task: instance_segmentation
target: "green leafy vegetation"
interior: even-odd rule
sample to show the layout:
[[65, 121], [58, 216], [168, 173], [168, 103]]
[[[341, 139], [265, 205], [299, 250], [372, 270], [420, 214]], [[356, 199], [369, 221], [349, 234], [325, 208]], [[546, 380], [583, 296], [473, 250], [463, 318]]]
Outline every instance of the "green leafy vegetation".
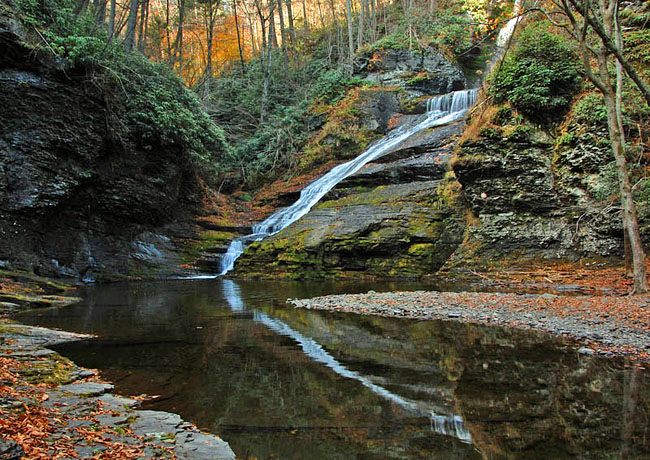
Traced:
[[45, 42], [39, 47], [64, 59], [70, 71], [81, 75], [98, 91], [105, 103], [108, 115], [107, 126], [114, 142], [149, 150], [161, 146], [177, 146], [191, 158], [209, 180], [215, 177], [230, 153], [223, 131], [211, 121], [194, 93], [185, 87], [181, 80], [166, 66], [153, 63], [139, 53], [126, 54], [119, 41], [109, 41], [106, 29], [97, 25], [92, 14], [88, 12], [75, 17], [74, 10], [76, 3], [71, 0], [19, 0], [17, 4], [26, 22], [38, 28]]
[[229, 71], [216, 80], [211, 105], [207, 108], [217, 123], [225, 128], [228, 142], [234, 146], [229, 165], [240, 172], [241, 179], [251, 187], [295, 170], [297, 166], [297, 157], [305, 148], [309, 134], [326, 122], [313, 110], [317, 106], [327, 106], [338, 103], [350, 89], [363, 84], [361, 79], [353, 77], [341, 69], [328, 67], [327, 63], [320, 59], [313, 59], [303, 67], [290, 70], [285, 69], [280, 52], [276, 50], [273, 55], [270, 78], [273, 83], [269, 88], [267, 113], [263, 123], [260, 118], [260, 101], [262, 97], [263, 85], [261, 62], [257, 59], [250, 62], [244, 73], [237, 69]]
[[539, 26], [529, 27], [520, 34], [516, 48], [504, 60], [491, 80], [491, 92], [497, 102], [509, 102], [522, 114], [536, 121], [550, 121], [559, 120], [569, 108], [575, 95], [581, 87], [582, 75], [580, 65], [575, 54], [562, 37], [546, 31]]

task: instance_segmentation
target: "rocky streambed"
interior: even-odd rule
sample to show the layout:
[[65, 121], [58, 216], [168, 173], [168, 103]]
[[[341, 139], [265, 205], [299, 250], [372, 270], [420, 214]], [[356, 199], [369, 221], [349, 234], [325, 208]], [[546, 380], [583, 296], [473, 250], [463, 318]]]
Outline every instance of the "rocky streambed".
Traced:
[[579, 351], [586, 354], [600, 353], [608, 355], [621, 354], [636, 356], [645, 361], [650, 360], [650, 296], [565, 296], [549, 294], [527, 294], [472, 292], [446, 292], [424, 291], [379, 293], [370, 291], [364, 294], [323, 296], [310, 299], [289, 299], [288, 302], [298, 308], [302, 308], [425, 320], [445, 320], [503, 326], [544, 331], [577, 339], [584, 344]]

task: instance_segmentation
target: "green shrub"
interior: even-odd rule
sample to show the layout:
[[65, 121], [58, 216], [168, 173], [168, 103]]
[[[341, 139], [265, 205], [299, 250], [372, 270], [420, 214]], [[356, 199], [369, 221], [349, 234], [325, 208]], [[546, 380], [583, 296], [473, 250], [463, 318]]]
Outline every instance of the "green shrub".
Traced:
[[600, 93], [592, 92], [581, 98], [575, 106], [574, 113], [574, 117], [577, 122], [583, 125], [593, 127], [607, 127], [607, 115], [603, 97]]
[[373, 43], [365, 45], [361, 48], [360, 53], [364, 54], [386, 49], [393, 49], [397, 50], [404, 49], [409, 49], [410, 45], [408, 36], [402, 33], [394, 33], [385, 36]]
[[510, 107], [506, 105], [500, 106], [497, 110], [493, 120], [495, 124], [503, 126], [509, 123], [512, 119], [512, 111]]
[[560, 119], [570, 107], [573, 97], [580, 88], [582, 79], [580, 65], [575, 54], [568, 46], [563, 38], [545, 31], [537, 27], [530, 27], [520, 34], [516, 49], [504, 59], [498, 71], [491, 79], [491, 92], [498, 103], [509, 101], [519, 112], [536, 121], [554, 121]]

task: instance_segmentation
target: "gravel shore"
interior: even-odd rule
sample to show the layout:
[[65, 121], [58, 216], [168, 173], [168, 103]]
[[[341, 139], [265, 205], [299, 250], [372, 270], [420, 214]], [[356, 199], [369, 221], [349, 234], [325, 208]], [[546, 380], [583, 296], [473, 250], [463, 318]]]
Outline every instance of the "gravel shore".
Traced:
[[304, 308], [424, 320], [446, 320], [538, 330], [574, 338], [582, 343], [581, 353], [600, 353], [608, 355], [630, 355], [644, 361], [650, 361], [650, 296], [564, 296], [549, 294], [532, 294], [418, 291], [412, 292], [394, 292], [378, 293], [371, 291], [365, 294], [324, 296], [310, 299], [289, 299], [288, 302], [298, 308]]

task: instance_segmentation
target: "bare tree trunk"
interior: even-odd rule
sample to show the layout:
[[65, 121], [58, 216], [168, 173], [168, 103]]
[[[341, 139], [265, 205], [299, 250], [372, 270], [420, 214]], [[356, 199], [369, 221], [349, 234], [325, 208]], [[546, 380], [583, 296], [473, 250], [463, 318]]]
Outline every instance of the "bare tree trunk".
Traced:
[[138, 51], [143, 52], [144, 50], [144, 40], [145, 18], [145, 12], [146, 4], [147, 0], [142, 0], [140, 4], [140, 11], [138, 29], [138, 34], [137, 43], [136, 47]]
[[106, 20], [106, 6], [107, 0], [94, 0], [93, 4], [95, 9], [95, 23], [99, 26], [103, 25]]
[[135, 41], [135, 33], [138, 13], [139, 5], [139, 0], [131, 0], [129, 14], [127, 24], [127, 29], [124, 43], [124, 47], [127, 54], [131, 53], [134, 47]]
[[294, 47], [296, 43], [295, 29], [294, 26], [294, 19], [292, 11], [292, 4], [291, 0], [286, 0], [287, 12], [288, 21], [289, 25], [289, 32], [291, 43]]
[[[622, 113], [622, 100], [623, 78], [623, 68], [620, 62], [616, 59], [616, 115], [618, 127], [621, 134], [621, 141], [623, 148], [623, 152], [625, 152], [626, 141]], [[628, 234], [627, 221], [624, 220], [624, 246], [625, 272], [626, 276], [632, 278], [634, 273], [632, 258], [632, 251]], [[623, 52], [623, 44], [620, 23], [618, 19], [618, 3], [616, 6], [617, 10], [614, 17], [615, 23], [614, 27], [616, 37], [615, 42], [618, 49]]]
[[168, 64], [172, 69], [174, 65], [175, 55], [172, 54], [172, 49], [170, 27], [170, 0], [166, 0], [165, 11], [165, 33], [167, 49], [167, 56]]
[[233, 5], [235, 24], [236, 28], [237, 40], [239, 55], [242, 75], [244, 74], [245, 70], [244, 55], [243, 57], [242, 43], [240, 31], [238, 15], [237, 10], [237, 0], [233, 0]]
[[109, 36], [108, 37], [109, 43], [113, 40], [115, 29], [116, 6], [116, 0], [110, 0], [110, 10], [109, 15], [108, 32]]
[[284, 21], [284, 17], [282, 4], [282, 0], [278, 0], [278, 11], [280, 28], [282, 45], [283, 61], [283, 65], [286, 72], [288, 69], [288, 59], [287, 44], [287, 40]]
[[269, 45], [269, 50], [271, 51], [280, 47], [277, 40], [277, 36], [275, 28], [275, 14], [274, 16], [275, 3], [271, 0], [269, 2], [271, 9], [271, 13], [269, 17], [269, 37], [268, 41]]
[[[587, 45], [588, 24], [593, 24], [587, 16], [580, 20], [576, 17], [568, 2], [573, 4], [573, 0], [563, 0], [563, 9], [569, 20], [573, 29], [573, 34], [578, 41], [585, 71], [588, 77], [603, 95], [606, 107], [608, 130], [618, 174], [622, 209], [623, 228], [628, 236], [633, 263], [634, 292], [645, 293], [649, 291], [645, 261], [645, 255], [640, 237], [638, 223], [631, 186], [628, 175], [622, 135], [617, 114], [616, 91], [612, 85], [609, 68], [609, 55], [611, 51], [600, 33], [597, 34], [601, 39], [601, 46], [598, 50]], [[602, 21], [601, 31], [611, 38], [614, 33], [615, 0], [600, 0], [599, 4]], [[591, 68], [591, 57], [596, 57], [598, 65], [598, 77]], [[592, 17], [599, 12], [593, 11]]]
[[83, 11], [86, 7], [88, 3], [88, 0], [79, 0], [77, 4], [73, 13], [75, 18], [76, 19]]
[[351, 59], [354, 54], [354, 40], [352, 20], [351, 0], [346, 0], [346, 16], [348, 32], [349, 55], [347, 56]]
[[[256, 7], [258, 14], [262, 31], [262, 42], [261, 65], [263, 76], [263, 86], [262, 95], [260, 103], [260, 123], [264, 123], [266, 116], [269, 86], [270, 82], [270, 73], [272, 53], [271, 54], [270, 33], [269, 29], [269, 41], [266, 37], [266, 19], [263, 14], [262, 9], [259, 3], [260, 0], [256, 0]], [[269, 4], [270, 8], [270, 13], [269, 18], [273, 21], [275, 2], [271, 1]]]
[[[630, 78], [635, 84], [645, 99], [647, 104], [650, 105], [650, 88], [643, 80], [629, 62], [617, 48], [614, 42], [604, 26], [597, 19], [594, 14], [589, 14], [589, 2], [585, 2], [586, 8], [577, 0], [566, 0], [572, 6], [582, 15], [584, 19], [593, 29], [600, 38], [605, 48], [614, 54], [616, 58], [621, 64]], [[563, 7], [566, 13], [568, 5], [563, 2]]]
[[183, 76], [183, 37], [185, 5], [185, 0], [179, 0], [178, 4], [179, 6], [179, 21], [176, 42], [176, 48], [174, 54], [178, 56], [179, 71], [179, 75], [182, 80]]
[[321, 1], [319, 0], [317, 0], [317, 5], [319, 16], [319, 17], [321, 24], [321, 28], [324, 29], [325, 29], [325, 25], [324, 14], [323, 16]]
[[206, 101], [210, 99], [211, 95], [211, 81], [213, 74], [213, 70], [212, 53], [214, 37], [215, 14], [218, 7], [218, 5], [213, 4], [212, 0], [208, 0], [208, 14], [206, 24], [206, 37], [207, 41], [206, 48], [206, 66], [203, 85], [204, 94], [204, 98]]
[[302, 5], [304, 21], [304, 29], [308, 31], [310, 30], [309, 22], [307, 14], [306, 4], [306, 0], [302, 0]]
[[357, 50], [360, 50], [363, 45], [364, 23], [365, 0], [360, 0], [359, 16], [358, 23], [357, 46]]
[[377, 26], [376, 9], [375, 0], [370, 0], [370, 21], [371, 33], [370, 38], [371, 42], [375, 42], [377, 39]]
[[[604, 45], [598, 56], [599, 69], [601, 80], [608, 91], [604, 95], [607, 112], [609, 131], [618, 171], [623, 211], [623, 226], [627, 233], [632, 257], [632, 264], [634, 283], [634, 288], [637, 293], [644, 293], [649, 291], [645, 261], [645, 256], [639, 232], [638, 222], [635, 205], [627, 168], [625, 153], [625, 138], [622, 119], [622, 64], [616, 60], [616, 88], [613, 92], [611, 86], [608, 62], [609, 51]], [[622, 53], [622, 42], [618, 25], [618, 17], [617, 0], [600, 0], [600, 7], [604, 28], [609, 37], [615, 36], [617, 49]]]

